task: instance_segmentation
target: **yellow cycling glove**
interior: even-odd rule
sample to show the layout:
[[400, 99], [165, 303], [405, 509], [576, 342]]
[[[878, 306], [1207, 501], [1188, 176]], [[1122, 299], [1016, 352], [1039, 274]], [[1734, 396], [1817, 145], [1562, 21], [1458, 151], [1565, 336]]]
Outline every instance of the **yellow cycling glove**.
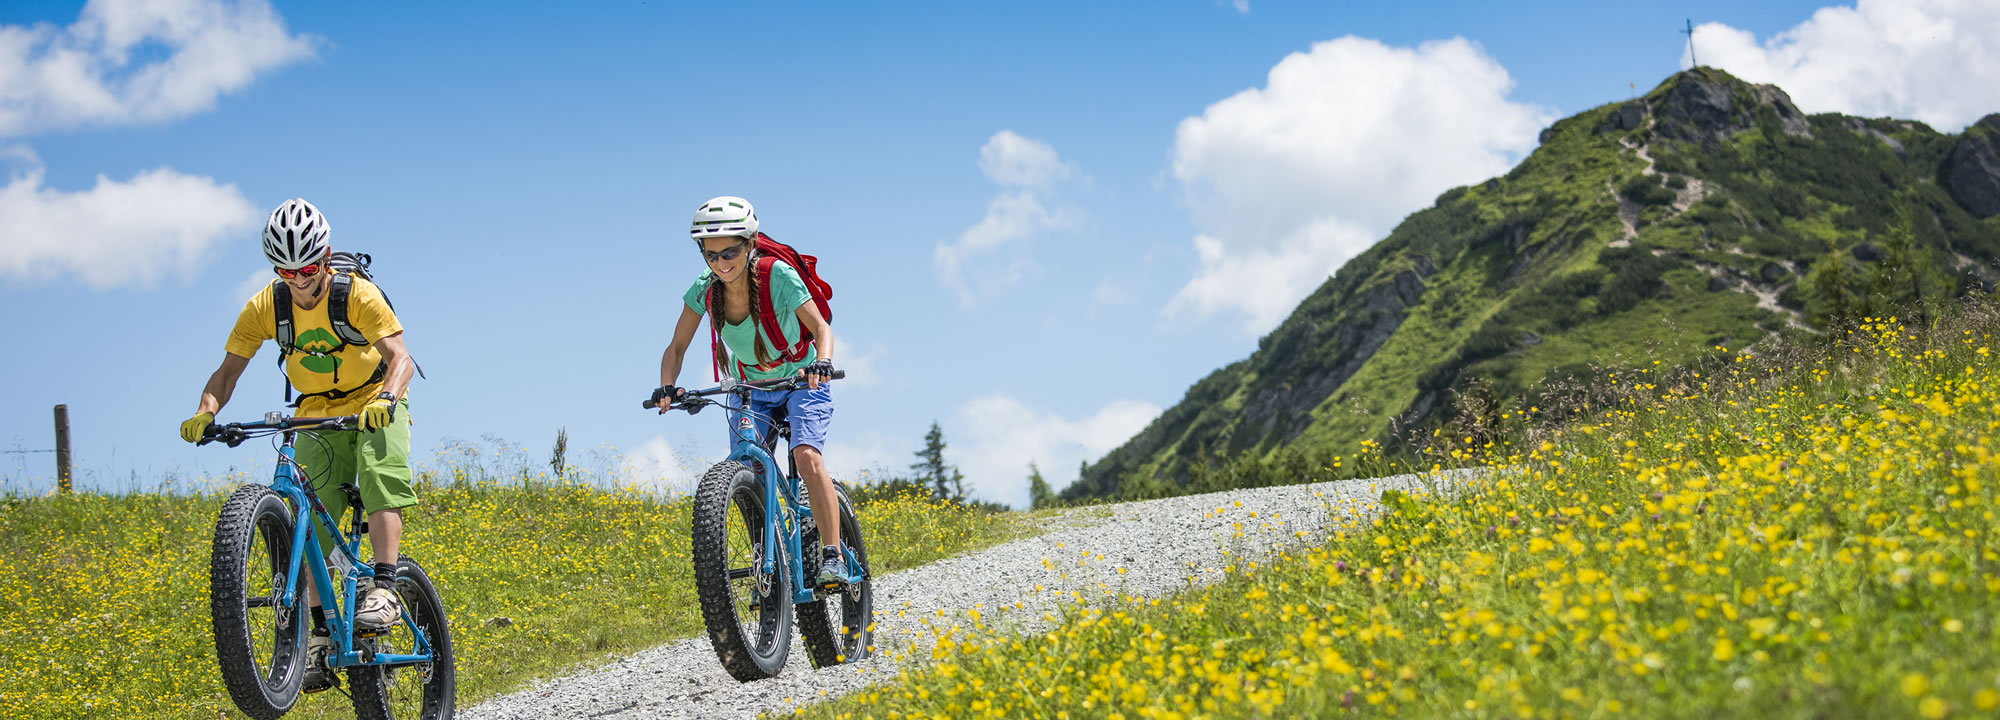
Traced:
[[394, 412], [396, 400], [393, 394], [385, 392], [380, 394], [366, 405], [361, 412], [361, 430], [366, 431], [374, 431], [390, 425], [394, 420]]
[[183, 422], [180, 427], [180, 435], [186, 442], [195, 443], [201, 440], [206, 429], [212, 424], [214, 414], [207, 412], [202, 412]]

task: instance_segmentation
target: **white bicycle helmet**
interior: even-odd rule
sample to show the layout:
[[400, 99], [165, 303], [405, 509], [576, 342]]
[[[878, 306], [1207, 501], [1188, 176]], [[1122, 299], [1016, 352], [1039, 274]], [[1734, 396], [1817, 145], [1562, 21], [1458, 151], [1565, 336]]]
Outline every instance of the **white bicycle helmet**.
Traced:
[[322, 214], [311, 204], [299, 197], [283, 202], [271, 215], [263, 234], [263, 246], [266, 256], [275, 267], [294, 270], [321, 260], [329, 251], [330, 226]]
[[753, 240], [757, 234], [759, 223], [749, 200], [733, 196], [720, 196], [707, 201], [698, 208], [691, 225], [691, 237], [698, 245], [702, 239], [712, 237], [736, 237]]

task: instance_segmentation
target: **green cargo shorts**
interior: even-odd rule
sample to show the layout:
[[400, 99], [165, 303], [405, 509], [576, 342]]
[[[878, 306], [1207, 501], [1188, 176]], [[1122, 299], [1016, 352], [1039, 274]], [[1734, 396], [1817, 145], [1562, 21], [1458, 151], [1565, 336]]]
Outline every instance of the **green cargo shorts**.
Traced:
[[[295, 444], [296, 458], [315, 485], [315, 493], [334, 521], [345, 528], [348, 520], [348, 498], [340, 488], [343, 483], [354, 483], [359, 489], [364, 515], [381, 510], [406, 508], [417, 504], [408, 457], [411, 436], [408, 398], [400, 401], [394, 421], [388, 426], [372, 432], [349, 431], [321, 433], [316, 440], [301, 433]], [[331, 552], [333, 540], [324, 529], [315, 523], [322, 550]]]

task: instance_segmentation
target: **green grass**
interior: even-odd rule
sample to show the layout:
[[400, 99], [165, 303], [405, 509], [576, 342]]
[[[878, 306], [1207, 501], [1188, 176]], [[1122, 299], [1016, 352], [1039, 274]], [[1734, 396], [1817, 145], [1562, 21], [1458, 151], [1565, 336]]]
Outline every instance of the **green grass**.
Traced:
[[[201, 493], [0, 497], [0, 553], [16, 580], [0, 586], [0, 718], [169, 718], [238, 716], [217, 675], [209, 620], [208, 567], [213, 524], [227, 491]], [[553, 674], [669, 640], [698, 635], [701, 625], [689, 563], [689, 502], [630, 491], [608, 491], [585, 485], [531, 482], [431, 484], [419, 487], [422, 505], [410, 514], [405, 552], [424, 565], [438, 585], [454, 630], [461, 707]], [[876, 573], [891, 572], [1028, 534], [1032, 518], [1022, 513], [989, 513], [912, 496], [865, 503], [858, 509]], [[288, 718], [352, 717], [344, 698], [330, 693], [305, 698]]]
[[1000, 717], [1137, 718], [1256, 717], [1991, 717], [2000, 707], [2000, 466], [1992, 428], [2000, 427], [2000, 366], [1993, 357], [2000, 311], [1979, 306], [1952, 317], [1933, 333], [1876, 321], [1830, 345], [1776, 349], [1760, 357], [1721, 352], [1686, 372], [1619, 374], [1620, 401], [1568, 426], [1514, 422], [1489, 440], [1466, 435], [1438, 452], [1440, 463], [1486, 465], [1500, 470], [1456, 496], [1385, 494], [1373, 518], [1350, 523], [1325, 544], [1292, 549], [1262, 565], [1237, 560], [1226, 581], [1153, 602], [1129, 598], [1071, 606], [1053, 630], [1024, 634], [939, 624], [935, 664], [908, 670], [890, 683], [808, 710], [816, 718]]
[[[1681, 82], [1715, 82], [1744, 102], [1729, 125], [1747, 128], [1716, 145], [1676, 140], [1667, 106], [1653, 106], [1655, 128], [1600, 134], [1595, 130], [1623, 101], [1591, 109], [1556, 122], [1535, 151], [1503, 176], [1446, 191], [1429, 207], [1410, 214], [1384, 239], [1347, 262], [1262, 340], [1254, 354], [1203, 379], [1147, 429], [1088, 468], [1063, 497], [1128, 495], [1126, 477], [1175, 485], [1198, 464], [1248, 451], [1275, 462], [1290, 451], [1349, 455], [1364, 438], [1398, 451], [1415, 446], [1465, 397], [1516, 396], [1615, 354], [1647, 358], [1661, 342], [1701, 349], [1709, 337], [1727, 336], [1739, 346], [1778, 335], [1785, 321], [1751, 307], [1747, 296], [1706, 292], [1705, 276], [1666, 272], [1693, 291], [1670, 293], [1690, 337], [1662, 337], [1661, 311], [1629, 300], [1654, 295], [1649, 250], [1669, 251], [1659, 262], [1688, 266], [1682, 255], [1757, 275], [1768, 259], [1808, 265], [1834, 252], [1847, 259], [1862, 241], [1883, 245], [1903, 215], [1931, 219], [1912, 224], [1916, 248], [1909, 264], [1926, 276], [1945, 277], [1946, 248], [1987, 264], [2000, 255], [2000, 218], [1974, 219], [1946, 195], [1935, 172], [1958, 138], [1886, 120], [1866, 121], [1898, 136], [1908, 157], [1900, 159], [1871, 134], [1855, 134], [1838, 114], [1812, 116], [1810, 137], [1785, 134], [1748, 85], [1715, 71], [1677, 74], [1646, 95], [1658, 104]], [[1609, 247], [1626, 233], [1617, 216], [1618, 191], [1629, 183], [1664, 201], [1658, 176], [1640, 176], [1645, 163], [1619, 140], [1645, 144], [1651, 157], [1675, 176], [1702, 182], [1708, 197], [1683, 214], [1663, 205], [1644, 208], [1630, 251]], [[1421, 299], [1372, 357], [1356, 357], [1362, 337], [1392, 320], [1370, 296], [1400, 272], [1427, 264], [1434, 268]], [[1793, 285], [1787, 299], [1811, 321], [1857, 312]], [[1312, 406], [1309, 420], [1269, 396], [1286, 388], [1327, 388], [1326, 394], [1300, 400]], [[1883, 263], [1858, 263], [1852, 291], [1873, 297], [1866, 277]], [[1544, 344], [1528, 348], [1498, 346], [1525, 329], [1539, 334]], [[1600, 295], [1573, 292], [1584, 275], [1602, 275], [1608, 285]], [[1942, 301], [1954, 290], [1941, 281], [1923, 283], [1925, 300]], [[1889, 296], [1860, 313], [1908, 301]], [[1576, 321], [1580, 314], [1603, 320], [1599, 325]]]

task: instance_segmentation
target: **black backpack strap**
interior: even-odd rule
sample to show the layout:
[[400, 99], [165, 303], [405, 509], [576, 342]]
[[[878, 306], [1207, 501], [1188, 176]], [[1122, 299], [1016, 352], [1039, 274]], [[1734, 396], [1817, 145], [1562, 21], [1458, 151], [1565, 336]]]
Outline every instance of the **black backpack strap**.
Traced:
[[[356, 269], [336, 275], [329, 297], [329, 321], [334, 327], [335, 333], [346, 345], [368, 345], [368, 339], [348, 323], [348, 307], [351, 294], [352, 280], [350, 273], [373, 281], [366, 271], [371, 259], [366, 253], [357, 253], [350, 256], [358, 259]], [[393, 314], [396, 308], [386, 292], [378, 285], [376, 289]], [[412, 364], [419, 377], [425, 377], [421, 366], [412, 358]]]
[[337, 338], [345, 345], [369, 345], [368, 339], [348, 322], [348, 306], [352, 291], [353, 277], [349, 272], [339, 272], [332, 277], [329, 290], [328, 304], [328, 319]]
[[287, 401], [292, 407], [296, 407], [304, 402], [307, 398], [316, 397], [324, 397], [330, 400], [339, 400], [349, 396], [360, 390], [383, 380], [386, 376], [388, 362], [378, 362], [377, 367], [370, 377], [354, 388], [346, 389], [336, 389], [320, 392], [299, 394], [295, 403], [288, 396]]
[[280, 280], [273, 280], [272, 285], [272, 296], [275, 320], [275, 338], [279, 351], [277, 359], [281, 377], [284, 378], [284, 398], [287, 403], [292, 403], [292, 388], [284, 368], [286, 357], [294, 350], [296, 337], [292, 314], [292, 304], [288, 285]]
[[292, 317], [292, 303], [290, 299], [289, 285], [280, 281], [273, 281], [272, 286], [272, 299], [275, 317], [275, 338], [280, 354], [280, 362], [294, 350], [296, 335]]
[[[328, 320], [340, 345], [325, 351], [309, 353], [322, 356], [331, 356], [348, 345], [364, 346], [370, 344], [368, 338], [348, 322], [348, 310], [352, 292], [354, 275], [370, 278], [367, 270], [372, 259], [368, 254], [334, 252], [328, 266], [332, 274], [327, 299]], [[300, 351], [296, 345], [296, 329], [293, 322], [289, 286], [281, 281], [273, 281], [273, 297], [277, 328], [275, 333], [280, 351], [278, 359], [282, 376], [286, 358], [289, 354]], [[300, 393], [294, 401], [291, 385], [286, 375], [285, 401], [294, 407], [309, 397], [325, 397], [331, 400], [338, 400], [385, 378], [388, 362], [378, 362], [376, 369], [361, 385], [349, 390], [338, 389], [315, 393]], [[383, 291], [382, 296], [393, 313], [394, 305]], [[411, 359], [418, 376], [423, 377], [422, 368]], [[333, 380], [339, 382], [337, 364]]]

